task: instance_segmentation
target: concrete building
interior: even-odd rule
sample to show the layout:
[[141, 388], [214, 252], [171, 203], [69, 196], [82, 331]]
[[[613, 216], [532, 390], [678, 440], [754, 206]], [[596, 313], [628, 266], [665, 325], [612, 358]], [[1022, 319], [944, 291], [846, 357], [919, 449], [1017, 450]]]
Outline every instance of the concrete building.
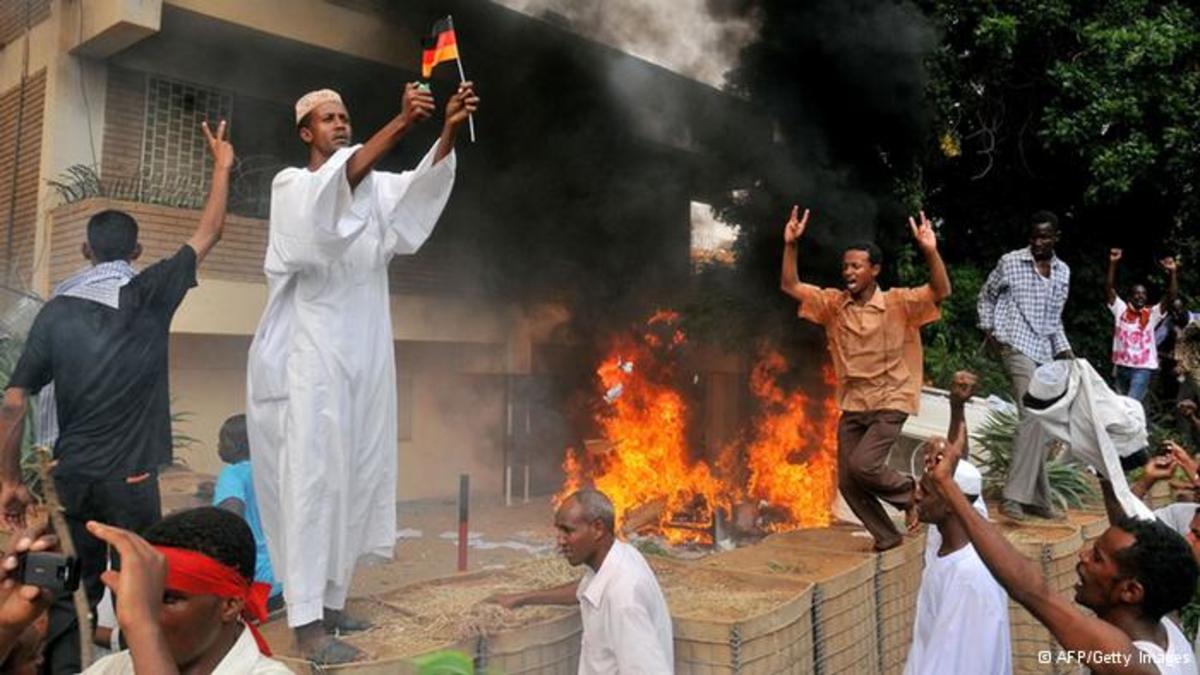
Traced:
[[[226, 236], [206, 261], [172, 328], [171, 386], [176, 411], [188, 413], [178, 430], [197, 440], [178, 457], [199, 472], [219, 470], [214, 441], [222, 419], [243, 409], [246, 353], [266, 298], [262, 267], [270, 180], [279, 167], [304, 163], [305, 154], [292, 125], [291, 105], [304, 91], [329, 85], [343, 92], [361, 141], [398, 110], [402, 83], [419, 78], [419, 36], [446, 11], [454, 12], [466, 66], [485, 99], [475, 147], [460, 140], [459, 184], [438, 230], [419, 254], [394, 262], [392, 307], [399, 378], [399, 496], [412, 499], [454, 494], [459, 472], [471, 473], [475, 490], [498, 495], [507, 463], [535, 464], [534, 493], [553, 487], [564, 431], [552, 414], [554, 389], [542, 380], [579, 352], [567, 327], [578, 308], [637, 293], [667, 299], [687, 278], [689, 202], [737, 184], [704, 150], [706, 138], [729, 133], [730, 110], [749, 120], [740, 103], [706, 87], [548, 24], [486, 2], [391, 3], [366, 0], [0, 0], [0, 261], [7, 286], [46, 296], [54, 284], [84, 265], [79, 250], [88, 216], [104, 208], [124, 208], [140, 222], [144, 264], [169, 254], [187, 239], [205, 195], [208, 166], [199, 121], [227, 118], [238, 154]], [[437, 135], [431, 121], [384, 168], [409, 166]], [[443, 66], [433, 79], [441, 101], [457, 79], [453, 66]], [[597, 275], [608, 277], [581, 298], [570, 282]], [[743, 367], [734, 359], [713, 368], [731, 373]]]

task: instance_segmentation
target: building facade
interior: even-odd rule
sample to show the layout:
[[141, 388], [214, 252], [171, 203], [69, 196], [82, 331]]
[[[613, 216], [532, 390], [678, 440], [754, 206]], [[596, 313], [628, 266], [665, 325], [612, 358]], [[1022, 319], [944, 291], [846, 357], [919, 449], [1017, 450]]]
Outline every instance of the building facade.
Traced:
[[[307, 90], [338, 88], [350, 107], [359, 141], [397, 112], [403, 83], [419, 78], [419, 34], [450, 6], [459, 25], [476, 31], [464, 41], [464, 64], [480, 79], [485, 108], [477, 124], [482, 143], [461, 150], [459, 183], [438, 231], [417, 255], [396, 260], [391, 271], [399, 398], [399, 496], [409, 500], [455, 494], [458, 473], [471, 473], [473, 488], [494, 495], [502, 491], [506, 466], [516, 466], [518, 492], [523, 464], [534, 464], [535, 493], [557, 484], [556, 460], [570, 435], [555, 418], [554, 389], [537, 378], [552, 374], [573, 339], [566, 327], [583, 303], [563, 280], [604, 276], [605, 294], [627, 294], [625, 280], [653, 296], [683, 283], [688, 273], [688, 203], [695, 195], [714, 188], [714, 169], [697, 149], [703, 136], [723, 130], [675, 122], [681, 112], [659, 110], [668, 104], [689, 111], [732, 104], [715, 91], [491, 3], [386, 3], [369, 0], [5, 0], [0, 3], [0, 263], [6, 288], [46, 297], [55, 284], [85, 265], [80, 252], [88, 216], [104, 208], [120, 208], [139, 221], [143, 265], [170, 254], [190, 236], [206, 193], [210, 163], [199, 127], [201, 120], [227, 119], [238, 155], [225, 237], [208, 258], [172, 326], [171, 385], [179, 432], [195, 440], [176, 454], [198, 472], [219, 471], [214, 439], [223, 418], [243, 410], [246, 353], [265, 302], [264, 259], [270, 180], [279, 169], [307, 159], [292, 122], [291, 104]], [[623, 120], [597, 102], [596, 84], [616, 73], [639, 101]], [[397, 170], [413, 163], [437, 137], [433, 121], [406, 141], [384, 168]], [[609, 216], [578, 217], [582, 207], [628, 204]], [[578, 225], [579, 237], [533, 235], [521, 243], [522, 232], [559, 232]], [[452, 91], [457, 72], [437, 75], [435, 92]], [[669, 263], [631, 276], [619, 270], [647, 268], [641, 253]], [[558, 82], [557, 87], [528, 90], [533, 67], [539, 81]], [[577, 148], [544, 140], [586, 137]], [[512, 251], [530, 251], [524, 268]], [[543, 281], [525, 288], [526, 276]]]

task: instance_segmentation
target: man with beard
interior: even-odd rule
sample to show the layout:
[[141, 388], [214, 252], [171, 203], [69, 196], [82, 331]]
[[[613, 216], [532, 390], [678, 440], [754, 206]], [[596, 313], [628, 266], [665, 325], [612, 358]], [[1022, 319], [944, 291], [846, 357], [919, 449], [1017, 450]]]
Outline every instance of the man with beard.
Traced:
[[1062, 315], [1069, 289], [1070, 268], [1055, 255], [1054, 247], [1058, 239], [1058, 220], [1053, 213], [1043, 211], [1033, 214], [1030, 227], [1029, 246], [1004, 254], [979, 292], [977, 307], [979, 326], [985, 333], [985, 344], [1002, 359], [1011, 381], [1014, 400], [1021, 414], [1009, 472], [1003, 492], [1002, 514], [1022, 521], [1029, 515], [1057, 518], [1062, 516], [1052, 503], [1045, 467], [1045, 446], [1048, 441], [1033, 421], [1025, 415], [1022, 401], [1035, 368], [1052, 360], [1074, 358], [1062, 325]]
[[954, 518], [958, 520], [976, 552], [1008, 594], [1044, 624], [1064, 650], [1060, 658], [1069, 658], [1096, 673], [1135, 673], [1149, 675], [1196, 675], [1196, 658], [1182, 631], [1166, 616], [1188, 604], [1200, 574], [1191, 549], [1181, 536], [1159, 521], [1120, 517], [1089, 548], [1080, 552], [1074, 601], [1095, 613], [1093, 617], [1051, 588], [1037, 563], [1024, 558], [996, 527], [979, 516], [952, 477], [962, 448], [951, 444], [933, 456], [926, 485], [946, 503]]
[[1166, 293], [1160, 303], [1147, 308], [1148, 292], [1144, 285], [1136, 284], [1131, 287], [1128, 303], [1119, 296], [1115, 289], [1116, 268], [1123, 255], [1122, 249], [1115, 248], [1110, 250], [1106, 286], [1107, 303], [1115, 322], [1113, 337], [1112, 360], [1115, 367], [1114, 387], [1117, 392], [1141, 402], [1148, 391], [1152, 375], [1159, 365], [1155, 332], [1176, 297], [1178, 288], [1176, 263], [1172, 257], [1166, 257], [1160, 263], [1168, 273], [1169, 283]]
[[838, 429], [838, 484], [844, 499], [874, 539], [875, 550], [882, 551], [901, 545], [903, 537], [879, 503], [880, 499], [906, 511], [910, 527], [916, 524], [912, 501], [914, 480], [887, 466], [889, 453], [909, 414], [917, 414], [923, 377], [922, 352], [919, 329], [940, 317], [939, 303], [951, 294], [951, 286], [932, 225], [921, 211], [919, 224], [909, 217], [910, 230], [930, 269], [930, 283], [921, 287], [881, 290], [876, 281], [882, 269], [882, 254], [874, 243], [851, 244], [842, 254], [842, 288], [824, 288], [800, 282], [797, 270], [798, 243], [809, 218], [807, 209], [801, 218], [795, 205], [785, 228], [780, 290], [799, 302], [799, 317], [824, 327], [837, 380], [836, 396], [841, 413]]
[[465, 81], [447, 103], [441, 136], [413, 171], [397, 174], [374, 168], [416, 124], [434, 114], [434, 99], [429, 91], [413, 82], [406, 85], [399, 113], [364, 144], [351, 146], [351, 118], [336, 91], [312, 91], [297, 102], [295, 120], [300, 138], [309, 148], [308, 166], [283, 169], [273, 180], [266, 259], [267, 305], [249, 352], [246, 416], [256, 496], [272, 562], [284, 589], [289, 626], [294, 629], [300, 652], [318, 664], [344, 663], [362, 657], [361, 652], [331, 635], [368, 627], [343, 613], [351, 577], [359, 558], [370, 554], [391, 559], [395, 543], [395, 498], [397, 459], [396, 380], [387, 265], [395, 255], [414, 254], [430, 236], [455, 183], [455, 136], [479, 103], [470, 83]]
[[671, 619], [664, 597], [652, 570], [640, 552], [632, 546], [615, 538], [615, 520], [613, 506], [607, 495], [593, 489], [583, 489], [568, 497], [559, 508], [555, 517], [559, 549], [570, 564], [588, 566], [582, 579], [549, 589], [493, 597], [488, 599], [510, 609], [528, 605], [579, 605], [582, 616], [583, 632], [579, 675], [664, 674], [674, 673], [673, 640]]

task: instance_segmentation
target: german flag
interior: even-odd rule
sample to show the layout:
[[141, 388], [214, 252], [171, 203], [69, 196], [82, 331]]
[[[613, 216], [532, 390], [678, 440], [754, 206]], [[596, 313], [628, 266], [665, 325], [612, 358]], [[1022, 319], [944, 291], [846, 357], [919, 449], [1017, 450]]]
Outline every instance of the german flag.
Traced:
[[422, 74], [423, 79], [429, 79], [434, 68], [441, 63], [458, 59], [458, 54], [456, 37], [450, 17], [446, 17], [436, 22], [432, 29], [430, 37], [423, 39]]

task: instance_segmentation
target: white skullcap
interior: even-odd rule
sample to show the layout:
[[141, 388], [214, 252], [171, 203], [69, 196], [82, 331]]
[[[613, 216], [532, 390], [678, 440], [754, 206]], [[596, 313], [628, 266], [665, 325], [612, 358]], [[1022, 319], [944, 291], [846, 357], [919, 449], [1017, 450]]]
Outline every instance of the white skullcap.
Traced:
[[1054, 401], [1066, 393], [1070, 376], [1070, 368], [1068, 362], [1061, 360], [1057, 360], [1041, 365], [1035, 369], [1030, 381], [1027, 392], [1030, 397], [1042, 401]]
[[978, 469], [968, 461], [960, 460], [956, 467], [954, 475], [954, 481], [965, 495], [981, 496], [982, 492], [983, 482], [982, 476]]
[[308, 92], [295, 103], [296, 124], [300, 124], [304, 117], [319, 105], [328, 102], [334, 102], [344, 105], [340, 96], [337, 92], [330, 89], [322, 89]]

